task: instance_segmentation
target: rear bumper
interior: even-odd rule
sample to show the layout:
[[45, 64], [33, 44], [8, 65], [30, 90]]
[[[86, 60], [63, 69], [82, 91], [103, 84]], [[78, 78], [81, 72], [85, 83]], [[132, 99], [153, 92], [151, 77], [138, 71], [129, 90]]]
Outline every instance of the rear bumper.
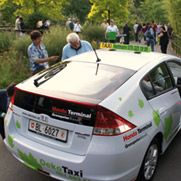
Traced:
[[18, 160], [22, 162], [29, 167], [35, 170], [47, 173], [52, 177], [60, 180], [69, 181], [73, 180], [80, 181], [85, 181], [89, 180], [96, 181], [134, 181], [137, 175], [149, 141], [145, 138], [140, 141], [136, 144], [125, 149], [125, 144], [121, 136], [109, 137], [93, 136], [87, 152], [85, 155], [78, 155], [58, 150], [26, 137], [18, 133], [12, 120], [12, 114], [13, 113], [9, 112], [6, 117], [5, 125], [6, 137], [4, 141], [8, 149]]
[[[104, 153], [100, 154], [98, 150], [91, 153], [91, 149], [86, 156], [79, 156], [68, 153], [58, 151], [25, 138], [17, 134], [18, 135], [8, 135], [4, 141], [6, 145], [9, 150], [18, 160], [22, 162], [29, 167], [35, 170], [40, 171], [48, 172], [50, 176], [60, 180], [68, 181], [73, 180], [80, 180], [85, 181], [89, 180], [100, 181], [107, 181], [105, 180], [114, 181], [121, 181], [119, 180], [125, 181], [134, 180], [138, 172], [141, 163], [134, 164], [133, 157], [128, 157], [127, 152], [123, 152], [118, 155], [114, 154], [113, 155], [106, 151], [106, 149]], [[131, 166], [129, 163], [132, 161]]]

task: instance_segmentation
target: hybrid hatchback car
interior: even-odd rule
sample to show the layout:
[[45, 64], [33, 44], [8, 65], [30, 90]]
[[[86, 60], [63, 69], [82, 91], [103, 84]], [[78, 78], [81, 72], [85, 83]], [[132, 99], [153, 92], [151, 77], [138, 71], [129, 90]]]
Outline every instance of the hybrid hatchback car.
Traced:
[[97, 50], [98, 58], [93, 51], [70, 58], [32, 77], [17, 85], [5, 119], [5, 129], [6, 135], [5, 144], [14, 157], [29, 167], [57, 179], [67, 181], [74, 180], [81, 181], [126, 181], [141, 180], [148, 181], [153, 178], [158, 162], [159, 155], [164, 153], [166, 149], [180, 129], [181, 113], [181, 59], [174, 56], [157, 53], [117, 51]]

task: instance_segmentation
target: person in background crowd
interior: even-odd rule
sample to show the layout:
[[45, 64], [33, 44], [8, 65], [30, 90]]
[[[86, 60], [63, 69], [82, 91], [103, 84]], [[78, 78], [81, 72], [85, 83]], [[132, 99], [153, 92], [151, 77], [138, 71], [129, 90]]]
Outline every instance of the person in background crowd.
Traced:
[[145, 32], [146, 32], [148, 27], [147, 26], [145, 23], [143, 23], [142, 32], [144, 36], [144, 41], [146, 41]]
[[148, 27], [147, 31], [145, 33], [146, 40], [147, 44], [147, 46], [150, 46], [152, 51], [154, 51], [155, 41], [154, 31], [152, 26], [148, 23], [147, 25]]
[[169, 23], [167, 30], [168, 35], [169, 39], [172, 39], [173, 29]]
[[62, 58], [60, 59], [64, 60], [76, 55], [86, 52], [94, 50], [93, 49], [90, 43], [84, 40], [80, 40], [79, 35], [75, 33], [70, 33], [70, 35], [69, 33], [67, 37], [66, 40], [67, 38], [67, 43], [63, 48], [62, 54]]
[[20, 35], [22, 36], [25, 32], [25, 25], [24, 21], [22, 17], [19, 18], [20, 24]]
[[139, 43], [141, 43], [142, 35], [142, 26], [139, 22], [137, 29], [137, 38], [139, 39], [137, 39]]
[[51, 25], [51, 21], [47, 19], [46, 19], [43, 24], [43, 28], [48, 31], [49, 31], [50, 25]]
[[107, 32], [117, 32], [115, 33], [119, 34], [119, 30], [117, 26], [117, 24], [116, 26], [113, 20], [111, 20], [110, 23], [111, 24], [107, 26], [106, 31]]
[[82, 29], [82, 25], [81, 27], [80, 22], [78, 19], [74, 25], [74, 27], [73, 31], [78, 34], [81, 33]]
[[101, 27], [106, 31], [108, 25], [109, 25], [107, 21], [108, 20], [105, 20], [101, 23]]
[[3, 140], [5, 138], [4, 127], [4, 118], [6, 114], [10, 101], [11, 97], [12, 97], [14, 92], [14, 88], [16, 84], [14, 83], [10, 84], [7, 88], [8, 89], [1, 89], [0, 92], [0, 133], [2, 137]]
[[20, 22], [21, 24], [20, 20], [20, 16], [17, 16], [15, 22], [15, 29], [17, 36], [19, 36], [21, 29], [21, 27]]
[[124, 44], [129, 44], [130, 38], [130, 32], [131, 30], [129, 26], [127, 25], [129, 24], [125, 24], [125, 26], [123, 28], [123, 34], [127, 35], [124, 37]]
[[157, 24], [153, 21], [155, 20], [153, 20], [151, 25], [154, 32], [154, 37], [156, 41], [156, 36], [157, 28]]
[[110, 33], [114, 33], [114, 36], [116, 37], [112, 37], [111, 40], [108, 40], [113, 43], [116, 41], [117, 37], [119, 34], [119, 30], [117, 26], [117, 24], [116, 26], [113, 20], [110, 20], [110, 25], [107, 26], [106, 31], [106, 37], [107, 39], [107, 35]]
[[41, 20], [37, 21], [36, 26], [37, 29], [39, 29], [43, 28], [43, 22], [44, 21]]
[[74, 23], [72, 19], [71, 18], [69, 24], [69, 28], [73, 33], [74, 27]]
[[167, 49], [169, 41], [169, 37], [167, 32], [164, 25], [163, 27], [162, 25], [161, 30], [161, 31], [159, 35], [158, 36], [160, 39], [160, 44], [161, 52], [166, 54], [167, 53]]
[[29, 45], [28, 50], [28, 55], [30, 64], [30, 68], [33, 75], [40, 71], [49, 67], [48, 62], [55, 61], [58, 59], [58, 56], [54, 56], [48, 57], [48, 54], [44, 45], [42, 42], [42, 35], [40, 31], [36, 30], [33, 30], [30, 35], [32, 42], [33, 43]]
[[135, 41], [138, 42], [138, 34], [137, 33], [138, 23], [136, 22], [133, 27], [134, 32], [135, 36]]
[[69, 23], [71, 22], [71, 18], [68, 18], [68, 19], [65, 24], [66, 25], [66, 29], [69, 29]]

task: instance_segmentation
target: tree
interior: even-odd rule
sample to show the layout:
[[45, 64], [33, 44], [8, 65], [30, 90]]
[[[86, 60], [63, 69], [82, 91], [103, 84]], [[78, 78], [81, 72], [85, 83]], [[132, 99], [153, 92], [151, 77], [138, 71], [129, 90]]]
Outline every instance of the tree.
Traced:
[[128, 14], [128, 4], [129, 0], [100, 0], [90, 0], [90, 1], [92, 4], [91, 10], [88, 16], [88, 17], [90, 20], [99, 22], [103, 19], [111, 19], [109, 18], [116, 20], [118, 22], [125, 22], [127, 20]]
[[91, 7], [91, 5], [89, 1], [90, 0], [70, 0], [68, 1], [64, 1], [62, 4], [62, 11], [63, 15], [65, 15], [67, 17], [73, 17], [77, 18], [82, 22], [86, 21], [84, 20], [86, 19]]
[[5, 22], [6, 23], [8, 22], [12, 24], [14, 21], [14, 20], [11, 15], [17, 10], [18, 6], [15, 4], [10, 0], [4, 0], [0, 1], [0, 6], [1, 18], [1, 22]]
[[168, 18], [170, 23], [174, 30], [178, 35], [181, 35], [181, 0], [165, 0], [165, 6], [167, 13]]
[[145, 23], [150, 22], [153, 20], [158, 23], [166, 23], [168, 21], [166, 15], [166, 11], [164, 7], [164, 0], [153, 1], [151, 0], [146, 0], [140, 3], [140, 7], [138, 9], [138, 15], [139, 15], [141, 20], [145, 22]]
[[[11, 14], [15, 15], [14, 16], [10, 16], [10, 18], [14, 18], [16, 15], [20, 15], [25, 19], [29, 18], [27, 17], [35, 13], [36, 14], [41, 14], [47, 17], [49, 17], [49, 19], [57, 20], [63, 19], [63, 17], [61, 13], [62, 0], [30, 0], [32, 1], [24, 0], [1, 0], [0, 3], [0, 10], [6, 12], [10, 7], [14, 7], [15, 8], [11, 8]], [[4, 15], [6, 14], [4, 13]]]

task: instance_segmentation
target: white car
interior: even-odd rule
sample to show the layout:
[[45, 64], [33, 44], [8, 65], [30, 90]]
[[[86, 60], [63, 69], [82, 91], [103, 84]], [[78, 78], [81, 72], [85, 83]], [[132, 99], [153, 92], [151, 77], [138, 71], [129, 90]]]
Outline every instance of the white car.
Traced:
[[66, 181], [74, 180], [79, 181], [116, 181], [151, 180], [154, 175], [158, 161], [159, 155], [165, 151], [168, 146], [180, 129], [181, 115], [181, 60], [174, 56], [157, 53], [97, 50], [98, 59], [93, 52], [84, 53], [71, 58], [50, 68], [40, 73], [17, 85], [5, 119], [5, 128], [6, 136], [5, 143], [9, 151], [20, 161], [31, 168], [55, 178]]

